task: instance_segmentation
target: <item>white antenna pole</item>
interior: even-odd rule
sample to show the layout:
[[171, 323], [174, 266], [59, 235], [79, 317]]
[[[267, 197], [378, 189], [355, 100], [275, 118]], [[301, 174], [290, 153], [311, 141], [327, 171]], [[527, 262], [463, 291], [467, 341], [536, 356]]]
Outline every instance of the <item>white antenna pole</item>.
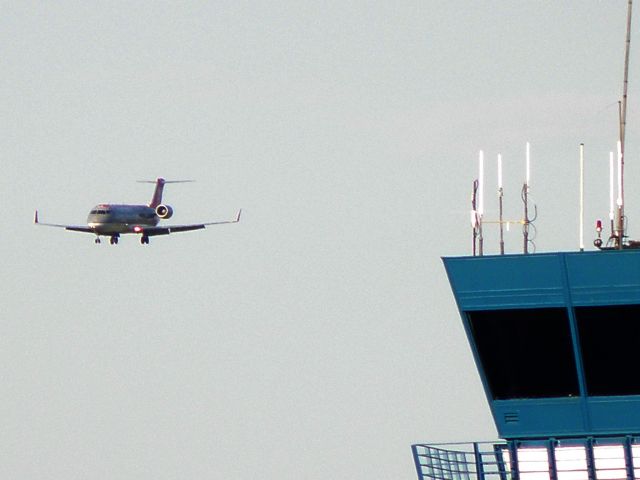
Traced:
[[580, 210], [579, 233], [579, 240], [580, 252], [584, 251], [584, 145], [582, 142], [580, 145]]
[[631, 34], [632, 3], [632, 0], [628, 0], [627, 20], [627, 24], [625, 48], [624, 76], [623, 85], [623, 95], [620, 116], [620, 140], [622, 145], [621, 149], [624, 158], [624, 151], [626, 132], [626, 123], [627, 101], [628, 81], [629, 61]]
[[622, 156], [621, 143], [619, 140], [617, 143], [617, 193], [618, 191], [616, 203], [618, 207], [623, 207], [622, 190]]
[[530, 144], [528, 141], [526, 144], [526, 182], [527, 190], [530, 184]]
[[630, 44], [631, 34], [632, 0], [628, 1], [626, 36], [625, 49], [623, 92], [622, 102], [619, 104], [620, 130], [618, 150], [619, 163], [618, 168], [619, 183], [618, 192], [618, 212], [617, 227], [618, 233], [617, 242], [617, 246], [620, 250], [624, 247], [623, 243], [625, 226], [624, 203], [624, 164], [626, 129], [627, 101], [629, 62]]
[[610, 152], [609, 157], [609, 165], [610, 177], [609, 182], [610, 190], [609, 195], [610, 199], [609, 206], [609, 216], [610, 220], [611, 236], [615, 235], [614, 234], [614, 221], [615, 217], [614, 212], [614, 156], [613, 152]]
[[499, 218], [500, 240], [500, 254], [503, 255], [504, 253], [504, 239], [503, 216], [503, 194], [502, 171], [502, 158], [501, 154], [498, 154], [498, 185], [499, 207]]
[[479, 181], [478, 196], [479, 202], [478, 213], [481, 217], [484, 213], [484, 154], [482, 150], [479, 153]]
[[621, 141], [617, 141], [617, 195], [616, 199], [617, 211], [617, 227], [616, 231], [617, 243], [617, 248], [622, 249], [623, 245], [624, 227], [623, 194], [622, 190], [623, 186], [623, 158]]
[[484, 153], [480, 149], [479, 156], [478, 198], [478, 233], [479, 255], [483, 256], [482, 219], [484, 212]]
[[472, 208], [471, 212], [472, 236], [472, 248], [473, 256], [476, 256], [477, 247], [478, 227], [477, 201], [478, 180], [477, 179], [473, 181], [473, 185], [471, 201]]
[[526, 141], [526, 169], [525, 182], [523, 188], [524, 215], [523, 224], [523, 253], [526, 254], [528, 253], [529, 236], [529, 228], [528, 205], [528, 197], [530, 181], [530, 143]]

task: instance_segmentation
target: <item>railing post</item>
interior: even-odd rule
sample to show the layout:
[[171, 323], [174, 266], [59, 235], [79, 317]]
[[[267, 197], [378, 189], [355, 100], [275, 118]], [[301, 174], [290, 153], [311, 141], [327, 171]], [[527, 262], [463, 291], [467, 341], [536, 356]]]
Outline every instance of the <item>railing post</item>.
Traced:
[[634, 466], [632, 446], [633, 440], [631, 436], [625, 436], [624, 446], [625, 464], [626, 470], [627, 480], [635, 480], [635, 470]]
[[478, 443], [474, 441], [473, 446], [474, 454], [477, 480], [485, 480], [483, 461], [482, 460], [482, 455], [480, 451]]
[[419, 480], [424, 480], [424, 477], [422, 471], [419, 454], [418, 451], [418, 445], [412, 445], [412, 449], [413, 453], [414, 461], [418, 477]]
[[508, 480], [506, 464], [505, 465], [503, 450], [501, 446], [494, 445], [494, 449], [493, 449], [496, 461], [496, 464], [500, 480]]
[[586, 452], [586, 456], [588, 477], [589, 480], [596, 480], [596, 472], [594, 455], [593, 448], [594, 440], [592, 437], [588, 437], [586, 443], [585, 448]]
[[548, 458], [549, 472], [550, 480], [558, 480], [557, 471], [557, 465], [555, 452], [556, 440], [554, 439], [549, 439], [547, 443], [547, 454]]
[[510, 456], [511, 478], [513, 480], [519, 480], [519, 471], [518, 458], [517, 445], [517, 441], [511, 440], [507, 442]]

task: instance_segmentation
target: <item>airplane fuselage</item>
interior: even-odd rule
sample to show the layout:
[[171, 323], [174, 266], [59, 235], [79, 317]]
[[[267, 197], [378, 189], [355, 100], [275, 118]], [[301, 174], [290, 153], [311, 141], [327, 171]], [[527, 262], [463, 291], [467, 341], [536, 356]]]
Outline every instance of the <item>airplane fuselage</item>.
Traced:
[[178, 225], [158, 225], [160, 220], [169, 220], [173, 215], [173, 208], [169, 205], [162, 203], [163, 190], [166, 183], [181, 183], [186, 181], [167, 181], [162, 178], [158, 178], [154, 181], [143, 181], [143, 183], [155, 183], [156, 186], [151, 201], [148, 205], [112, 204], [101, 203], [97, 205], [89, 212], [86, 225], [76, 225], [45, 223], [39, 222], [38, 211], [35, 210], [34, 223], [46, 226], [63, 228], [67, 230], [92, 234], [96, 235], [95, 244], [101, 243], [100, 236], [109, 236], [111, 245], [118, 244], [120, 234], [139, 234], [141, 244], [148, 244], [150, 237], [155, 236], [203, 229], [207, 226], [234, 223], [238, 223], [240, 219], [241, 209], [234, 220], [229, 220]]
[[131, 233], [138, 233], [148, 226], [156, 226], [160, 219], [157, 215], [155, 209], [145, 205], [99, 204], [92, 209], [88, 215], [87, 220], [87, 224], [97, 235], [109, 235]]

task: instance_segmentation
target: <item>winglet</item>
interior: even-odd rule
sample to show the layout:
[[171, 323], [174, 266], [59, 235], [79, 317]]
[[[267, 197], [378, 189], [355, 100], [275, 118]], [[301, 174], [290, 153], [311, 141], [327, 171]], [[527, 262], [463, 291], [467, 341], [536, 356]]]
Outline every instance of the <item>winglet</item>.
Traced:
[[38, 218], [38, 212], [39, 211], [35, 210], [34, 223], [37, 224], [39, 223]]
[[239, 209], [236, 219], [234, 223], [238, 223], [240, 221], [241, 213], [242, 213], [242, 209]]

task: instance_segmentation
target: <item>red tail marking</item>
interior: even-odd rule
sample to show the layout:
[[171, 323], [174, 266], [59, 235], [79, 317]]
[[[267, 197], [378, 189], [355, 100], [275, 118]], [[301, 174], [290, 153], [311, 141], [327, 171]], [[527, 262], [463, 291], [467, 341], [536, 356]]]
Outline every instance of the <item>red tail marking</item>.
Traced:
[[163, 178], [157, 178], [156, 183], [156, 187], [151, 201], [149, 207], [155, 208], [162, 203], [162, 198], [165, 181]]

